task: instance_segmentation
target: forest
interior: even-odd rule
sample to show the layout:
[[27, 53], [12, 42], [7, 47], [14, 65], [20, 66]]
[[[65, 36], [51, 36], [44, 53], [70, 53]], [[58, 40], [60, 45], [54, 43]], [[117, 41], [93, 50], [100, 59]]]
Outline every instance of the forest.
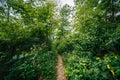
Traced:
[[[114, 80], [120, 80], [120, 0], [74, 0], [74, 7], [67, 4], [60, 6], [58, 0], [0, 0], [0, 80]], [[64, 69], [60, 69], [57, 65], [59, 65], [59, 61], [61, 63]], [[59, 74], [57, 73], [64, 74], [58, 79]], [[63, 75], [65, 78], [63, 79]]]

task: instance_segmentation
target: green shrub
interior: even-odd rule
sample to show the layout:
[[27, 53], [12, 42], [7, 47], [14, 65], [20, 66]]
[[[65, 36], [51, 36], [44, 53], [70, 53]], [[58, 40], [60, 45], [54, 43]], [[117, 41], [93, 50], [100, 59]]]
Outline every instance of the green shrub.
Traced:
[[57, 59], [57, 55], [51, 51], [45, 51], [40, 47], [35, 47], [37, 46], [33, 47], [33, 50], [31, 47], [31, 52], [22, 52], [18, 57], [17, 55], [13, 56], [12, 61], [15, 62], [11, 67], [7, 76], [5, 76], [5, 80], [14, 80], [12, 79], [17, 80], [37, 80], [38, 78], [42, 79], [51, 80], [56, 80], [56, 67], [55, 69]]
[[65, 72], [66, 75], [68, 80], [115, 80], [119, 79], [120, 71], [120, 59], [119, 61], [120, 56], [118, 55], [108, 55], [104, 56], [104, 58], [97, 57], [93, 57], [92, 59], [89, 57], [82, 57], [75, 54], [71, 54], [70, 56], [69, 54], [69, 58], [68, 56], [66, 60], [66, 58], [64, 59], [66, 63], [65, 64], [66, 69]]

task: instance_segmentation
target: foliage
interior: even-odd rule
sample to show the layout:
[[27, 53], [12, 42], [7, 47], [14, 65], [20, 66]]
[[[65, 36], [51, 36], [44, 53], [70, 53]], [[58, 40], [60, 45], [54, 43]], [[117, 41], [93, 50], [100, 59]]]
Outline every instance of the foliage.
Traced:
[[110, 80], [115, 80], [119, 78], [120, 72], [119, 74], [120, 69], [119, 64], [120, 66], [119, 62], [120, 62], [119, 58], [120, 56], [118, 55], [105, 55], [104, 58], [96, 57], [95, 56], [92, 60], [91, 58], [87, 56], [85, 57], [80, 57], [83, 55], [79, 56], [77, 55], [78, 53], [76, 54], [72, 54], [67, 57], [67, 59], [65, 58], [67, 60], [65, 60], [67, 64], [65, 65], [66, 67], [65, 73], [67, 77], [68, 80], [76, 80], [81, 79], [85, 80], [89, 79], [90, 80], [97, 80], [102, 79], [100, 80], [105, 80], [109, 79]]
[[[86, 1], [79, 0], [75, 0], [76, 4], [76, 10], [77, 8], [76, 15], [76, 23], [74, 24], [76, 27], [76, 32], [79, 32], [76, 34], [80, 36], [76, 36], [80, 43], [79, 45], [85, 50], [83, 51], [89, 51], [93, 53], [93, 55], [102, 56], [110, 52], [111, 51], [116, 52], [114, 53], [119, 53], [119, 31], [119, 21], [116, 19], [120, 16], [114, 16], [117, 12], [116, 6], [119, 4], [118, 1], [119, 0], [113, 1], [114, 0], [109, 1], [101, 0], [84, 0]], [[115, 36], [112, 35], [117, 35], [117, 39]], [[117, 46], [112, 46], [115, 45], [116, 45], [117, 42]], [[77, 3], [81, 3], [81, 5], [79, 4]], [[113, 47], [114, 49], [114, 50], [112, 49]], [[120, 8], [119, 6], [118, 8]], [[117, 4], [114, 4], [115, 3]]]
[[3, 77], [6, 79], [4, 80], [13, 80], [11, 79], [20, 80], [34, 80], [39, 78], [42, 79], [52, 80], [56, 80], [56, 74], [55, 67], [57, 58], [56, 54], [52, 53], [54, 52], [48, 51], [49, 52], [43, 51], [44, 50], [40, 47], [34, 46], [35, 47], [31, 48], [31, 52], [23, 52], [18, 56], [16, 55], [12, 57], [12, 60], [14, 63], [11, 67], [7, 76]]
[[[106, 0], [75, 0], [76, 7], [75, 5], [76, 10], [75, 21], [74, 25], [76, 29], [71, 37], [69, 37], [68, 42], [66, 39], [66, 44], [70, 42], [72, 43], [68, 46], [72, 46], [73, 47], [71, 51], [69, 52], [65, 51], [64, 49], [64, 54], [63, 54], [66, 68], [65, 72], [68, 80], [92, 80], [115, 80], [119, 78], [119, 74], [120, 66], [119, 62], [120, 62], [118, 58], [120, 57], [119, 54], [120, 53], [119, 48], [120, 40], [119, 36], [120, 36], [118, 31], [120, 30], [119, 27], [119, 20], [116, 18], [119, 18], [119, 14], [117, 17], [116, 15], [118, 11], [116, 8], [116, 7], [120, 9], [120, 7], [116, 6], [119, 4], [119, 0], [110, 0], [112, 1]], [[66, 46], [63, 48], [65, 49]]]
[[68, 80], [100, 80], [98, 79], [105, 80], [115, 80], [119, 79], [120, 71], [120, 54], [119, 56], [120, 50], [120, 4], [120, 0], [74, 0], [75, 4], [74, 10], [72, 13], [72, 7], [66, 4], [61, 8], [57, 12], [56, 7], [54, 0], [0, 0], [0, 80], [38, 80], [36, 79], [45, 80], [56, 80], [56, 73], [57, 53], [61, 54], [64, 58], [65, 65], [66, 69], [65, 72]]
[[40, 0], [30, 1], [32, 0], [23, 1], [25, 0], [0, 0], [0, 67], [0, 80], [14, 80], [12, 79], [19, 80], [32, 80], [39, 79], [39, 78], [43, 80], [44, 79], [52, 80], [56, 79], [56, 72], [55, 68], [56, 62], [56, 56], [57, 56], [55, 52], [51, 51], [51, 36], [55, 22], [54, 18], [53, 20], [54, 13], [54, 9], [55, 5], [54, 2], [52, 2], [45, 0], [44, 1]]

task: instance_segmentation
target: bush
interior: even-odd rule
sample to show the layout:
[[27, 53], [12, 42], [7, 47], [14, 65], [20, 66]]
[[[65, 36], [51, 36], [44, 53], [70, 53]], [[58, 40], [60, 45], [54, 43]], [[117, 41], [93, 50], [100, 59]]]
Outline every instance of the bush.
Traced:
[[33, 49], [31, 47], [31, 52], [22, 52], [18, 57], [17, 55], [13, 56], [12, 61], [13, 62], [15, 62], [11, 67], [7, 76], [3, 77], [6, 79], [4, 80], [14, 80], [12, 79], [17, 80], [37, 80], [39, 78], [43, 80], [43, 79], [50, 80], [56, 80], [56, 70], [55, 68], [57, 60], [57, 55], [51, 51], [45, 51], [40, 47], [38, 47], [34, 46]]
[[66, 63], [65, 64], [66, 69], [65, 72], [66, 75], [68, 80], [115, 80], [119, 79], [120, 71], [120, 59], [119, 61], [120, 56], [118, 55], [106, 55], [102, 58], [98, 57], [91, 58], [87, 56], [88, 57], [83, 56], [85, 57], [78, 56], [77, 54], [73, 54], [69, 55], [69, 57], [65, 58], [64, 59]]

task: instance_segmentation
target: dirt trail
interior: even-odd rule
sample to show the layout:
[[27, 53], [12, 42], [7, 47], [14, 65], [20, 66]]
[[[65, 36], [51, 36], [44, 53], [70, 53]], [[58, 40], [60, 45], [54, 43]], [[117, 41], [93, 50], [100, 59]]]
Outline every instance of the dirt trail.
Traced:
[[64, 74], [64, 70], [65, 70], [62, 59], [61, 55], [58, 54], [58, 62], [56, 68], [57, 66], [57, 80], [66, 80], [66, 78]]

